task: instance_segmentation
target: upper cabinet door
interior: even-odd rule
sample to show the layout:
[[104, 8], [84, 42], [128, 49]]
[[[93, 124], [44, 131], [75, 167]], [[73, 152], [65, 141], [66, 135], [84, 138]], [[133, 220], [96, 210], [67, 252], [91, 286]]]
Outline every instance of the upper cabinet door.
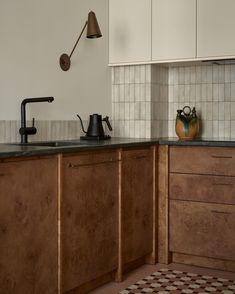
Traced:
[[138, 63], [151, 61], [151, 0], [109, 0], [109, 64], [122, 63]]
[[152, 0], [152, 61], [185, 59], [191, 59], [196, 57], [196, 0]]
[[234, 37], [235, 19], [234, 15], [235, 9], [235, 0], [197, 0], [197, 14], [198, 18], [197, 25], [197, 53], [198, 57], [218, 57], [235, 56], [235, 41]]

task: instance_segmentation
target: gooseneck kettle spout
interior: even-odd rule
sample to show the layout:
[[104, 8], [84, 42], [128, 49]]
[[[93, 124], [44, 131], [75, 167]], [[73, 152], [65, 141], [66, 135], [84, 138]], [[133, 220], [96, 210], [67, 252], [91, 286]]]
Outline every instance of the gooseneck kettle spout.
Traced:
[[80, 116], [77, 114], [77, 116], [79, 119], [81, 123], [82, 131], [85, 133], [87, 133], [87, 131], [85, 131], [84, 127], [83, 122]]

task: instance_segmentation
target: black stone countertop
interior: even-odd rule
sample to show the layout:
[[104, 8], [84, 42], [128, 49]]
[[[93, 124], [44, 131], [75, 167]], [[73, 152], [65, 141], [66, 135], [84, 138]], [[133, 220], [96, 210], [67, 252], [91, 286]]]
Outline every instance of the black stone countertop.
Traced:
[[0, 144], [0, 158], [11, 158], [18, 157], [37, 156], [54, 154], [63, 153], [70, 153], [89, 150], [95, 150], [115, 148], [130, 147], [158, 144], [161, 145], [202, 146], [221, 147], [235, 147], [235, 139], [231, 140], [212, 139], [208, 139], [188, 141], [180, 141], [174, 138], [159, 138], [145, 139], [123, 138], [112, 138], [111, 140], [97, 141], [92, 141], [70, 140], [66, 141], [73, 143], [72, 145], [60, 146], [55, 147], [43, 146], [22, 146], [19, 144], [15, 144], [11, 143], [7, 144]]

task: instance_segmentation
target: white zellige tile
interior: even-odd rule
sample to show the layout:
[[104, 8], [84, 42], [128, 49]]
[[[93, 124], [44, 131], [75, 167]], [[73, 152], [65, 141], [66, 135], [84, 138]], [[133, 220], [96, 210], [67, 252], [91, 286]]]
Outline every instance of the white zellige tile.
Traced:
[[234, 140], [235, 136], [235, 120], [232, 120], [231, 123], [231, 138], [233, 138]]
[[225, 123], [224, 136], [224, 137], [228, 139], [229, 138], [231, 138], [231, 121], [229, 120], [228, 122], [226, 119]]
[[231, 120], [235, 120], [235, 102], [231, 102]]

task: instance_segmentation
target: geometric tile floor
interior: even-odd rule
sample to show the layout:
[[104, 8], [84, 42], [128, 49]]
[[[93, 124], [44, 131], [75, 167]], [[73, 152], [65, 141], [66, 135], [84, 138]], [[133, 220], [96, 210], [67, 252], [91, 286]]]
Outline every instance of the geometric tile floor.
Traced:
[[235, 281], [227, 279], [220, 278], [216, 278], [211, 276], [202, 275], [175, 270], [165, 269], [161, 269], [156, 272], [140, 280], [134, 284], [119, 292], [119, 294], [144, 294], [148, 293], [171, 294], [178, 294], [183, 293], [188, 294], [192, 293], [201, 294], [212, 294], [216, 293], [229, 294], [235, 294]]

